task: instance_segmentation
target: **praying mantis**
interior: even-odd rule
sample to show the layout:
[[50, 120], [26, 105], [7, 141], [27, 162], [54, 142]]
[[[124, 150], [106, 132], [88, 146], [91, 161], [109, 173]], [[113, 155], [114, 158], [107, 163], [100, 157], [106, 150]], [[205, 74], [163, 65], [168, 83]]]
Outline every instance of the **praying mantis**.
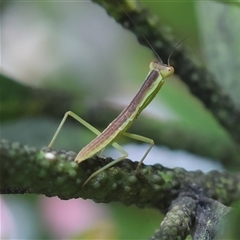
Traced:
[[[151, 48], [158, 57], [160, 61], [152, 61], [150, 64], [150, 70], [147, 76], [139, 90], [130, 103], [124, 109], [106, 128], [102, 133], [100, 131], [73, 112], [71, 111], [66, 112], [50, 143], [49, 143], [48, 147], [51, 148], [56, 139], [68, 116], [70, 116], [79, 122], [91, 131], [97, 135], [97, 136], [78, 153], [74, 160], [75, 162], [80, 163], [88, 159], [98, 153], [101, 152], [110, 144], [120, 152], [122, 153], [122, 156], [107, 164], [103, 167], [91, 174], [88, 178], [83, 185], [84, 185], [91, 179], [103, 171], [113, 166], [127, 157], [128, 153], [115, 141], [120, 135], [151, 144], [139, 162], [136, 171], [137, 174], [142, 163], [154, 145], [154, 141], [152, 139], [139, 135], [127, 132], [128, 129], [139, 115], [150, 103], [154, 99], [156, 95], [164, 84], [164, 80], [174, 74], [174, 68], [170, 64], [170, 58], [173, 52], [171, 52], [168, 58], [168, 63], [165, 65], [151, 45], [147, 39], [143, 36]], [[174, 49], [180, 44], [183, 40], [178, 43]], [[136, 24], [133, 22], [134, 26]]]

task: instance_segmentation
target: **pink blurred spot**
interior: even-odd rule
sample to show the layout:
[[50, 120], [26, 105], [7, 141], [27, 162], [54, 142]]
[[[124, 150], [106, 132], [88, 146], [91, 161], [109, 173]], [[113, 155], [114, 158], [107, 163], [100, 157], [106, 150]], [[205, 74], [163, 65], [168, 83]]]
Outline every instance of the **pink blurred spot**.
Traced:
[[52, 198], [40, 197], [40, 207], [42, 216], [45, 223], [50, 232], [59, 238], [68, 238], [88, 231], [92, 228], [94, 228], [98, 225], [103, 221], [112, 222], [109, 218], [109, 213], [107, 208], [101, 204], [96, 204], [90, 200], [77, 199], [69, 200], [61, 200], [56, 197]]

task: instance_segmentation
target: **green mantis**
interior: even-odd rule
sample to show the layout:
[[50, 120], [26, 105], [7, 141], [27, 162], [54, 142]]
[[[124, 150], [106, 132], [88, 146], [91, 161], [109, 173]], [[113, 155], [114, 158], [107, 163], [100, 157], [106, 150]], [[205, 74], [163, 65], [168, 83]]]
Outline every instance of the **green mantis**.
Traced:
[[86, 160], [94, 155], [99, 152], [103, 151], [106, 146], [110, 144], [115, 148], [122, 153], [122, 156], [113, 161], [91, 174], [89, 178], [85, 181], [84, 185], [92, 178], [101, 172], [105, 170], [126, 158], [128, 154], [116, 141], [115, 143], [116, 138], [121, 135], [150, 144], [148, 149], [140, 161], [137, 167], [136, 172], [138, 172], [140, 166], [150, 151], [154, 144], [154, 142], [152, 139], [142, 136], [136, 134], [128, 133], [127, 130], [138, 116], [149, 104], [154, 98], [161, 88], [164, 83], [164, 79], [170, 77], [174, 72], [174, 68], [169, 65], [169, 59], [167, 65], [161, 62], [163, 61], [154, 61], [150, 63], [150, 71], [147, 76], [141, 87], [133, 99], [127, 107], [111, 122], [103, 132], [101, 132], [74, 113], [70, 111], [66, 112], [64, 116], [48, 147], [52, 147], [53, 144], [62, 127], [68, 116], [71, 116], [90, 130], [98, 136], [84, 147], [77, 155], [74, 162], [80, 163]]
[[[77, 155], [74, 162], [80, 163], [86, 160], [99, 152], [101, 152], [110, 144], [115, 148], [122, 153], [122, 156], [109, 163], [103, 167], [91, 174], [87, 180], [85, 181], [84, 185], [92, 178], [101, 172], [111, 167], [124, 159], [129, 155], [116, 141], [116, 138], [120, 136], [120, 135], [151, 144], [139, 162], [136, 171], [137, 174], [142, 163], [152, 148], [154, 144], [153, 140], [149, 138], [135, 134], [127, 132], [128, 128], [130, 127], [133, 122], [139, 115], [150, 103], [154, 98], [161, 88], [164, 83], [164, 80], [174, 74], [174, 68], [169, 64], [170, 58], [173, 52], [173, 50], [168, 58], [168, 64], [164, 64], [154, 49], [144, 35], [142, 35], [151, 48], [158, 57], [160, 61], [152, 61], [150, 64], [150, 71], [147, 76], [145, 80], [137, 93], [129, 104], [107, 127], [103, 132], [101, 132], [74, 113], [70, 111], [66, 112], [48, 147], [52, 147], [55, 140], [66, 120], [68, 116], [72, 117], [82, 124], [87, 128], [97, 135], [97, 137], [84, 147]], [[123, 10], [135, 26], [137, 27], [125, 10], [122, 8]], [[176, 48], [181, 42], [187, 38], [185, 38], [176, 45]], [[121, 4], [117, 2], [119, 5], [121, 8]]]

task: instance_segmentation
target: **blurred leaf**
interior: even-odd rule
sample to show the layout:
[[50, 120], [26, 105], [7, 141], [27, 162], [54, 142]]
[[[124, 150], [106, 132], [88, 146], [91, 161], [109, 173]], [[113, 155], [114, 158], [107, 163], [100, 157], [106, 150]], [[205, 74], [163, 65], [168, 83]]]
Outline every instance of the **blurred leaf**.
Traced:
[[240, 13], [240, 9], [236, 5], [228, 4], [223, 4], [212, 1], [206, 2], [200, 1], [196, 1], [196, 9], [198, 16], [200, 32], [200, 36], [202, 39], [201, 43], [205, 58], [205, 63], [208, 68], [216, 77], [220, 85], [225, 88], [226, 92], [230, 94], [235, 103], [240, 104], [239, 92], [240, 90], [240, 70], [239, 72], [240, 64], [240, 43], [238, 35], [239, 31]]

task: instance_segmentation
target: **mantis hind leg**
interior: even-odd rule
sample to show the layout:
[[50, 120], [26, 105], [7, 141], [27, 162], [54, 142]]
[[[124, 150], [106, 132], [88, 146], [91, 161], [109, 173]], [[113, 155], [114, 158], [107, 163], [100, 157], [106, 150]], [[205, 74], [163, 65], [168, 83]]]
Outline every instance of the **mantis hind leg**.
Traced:
[[140, 167], [146, 157], [154, 145], [154, 141], [152, 139], [139, 135], [126, 132], [122, 133], [122, 135], [123, 135], [130, 138], [140, 141], [145, 142], [150, 144], [149, 148], [147, 150], [139, 162], [137, 167], [136, 170], [136, 174], [138, 174], [139, 170]]
[[[128, 154], [118, 143], [114, 142], [113, 141], [112, 146], [115, 148], [124, 155], [122, 155], [122, 156], [113, 161], [109, 163], [103, 167], [96, 171], [92, 174], [90, 176], [84, 183], [83, 186], [92, 178], [101, 172], [111, 167], [121, 161], [125, 159], [128, 155]], [[121, 135], [137, 140], [151, 144], [140, 161], [136, 169], [136, 174], [138, 174], [140, 166], [154, 145], [154, 141], [152, 139], [139, 135], [126, 132], [122, 132]]]
[[125, 159], [128, 155], [128, 154], [118, 143], [114, 142], [113, 141], [112, 146], [115, 148], [120, 152], [122, 153], [122, 156], [109, 163], [103, 167], [99, 169], [89, 176], [87, 180], [84, 182], [83, 186], [92, 178], [103, 171], [111, 167], [121, 161]]

